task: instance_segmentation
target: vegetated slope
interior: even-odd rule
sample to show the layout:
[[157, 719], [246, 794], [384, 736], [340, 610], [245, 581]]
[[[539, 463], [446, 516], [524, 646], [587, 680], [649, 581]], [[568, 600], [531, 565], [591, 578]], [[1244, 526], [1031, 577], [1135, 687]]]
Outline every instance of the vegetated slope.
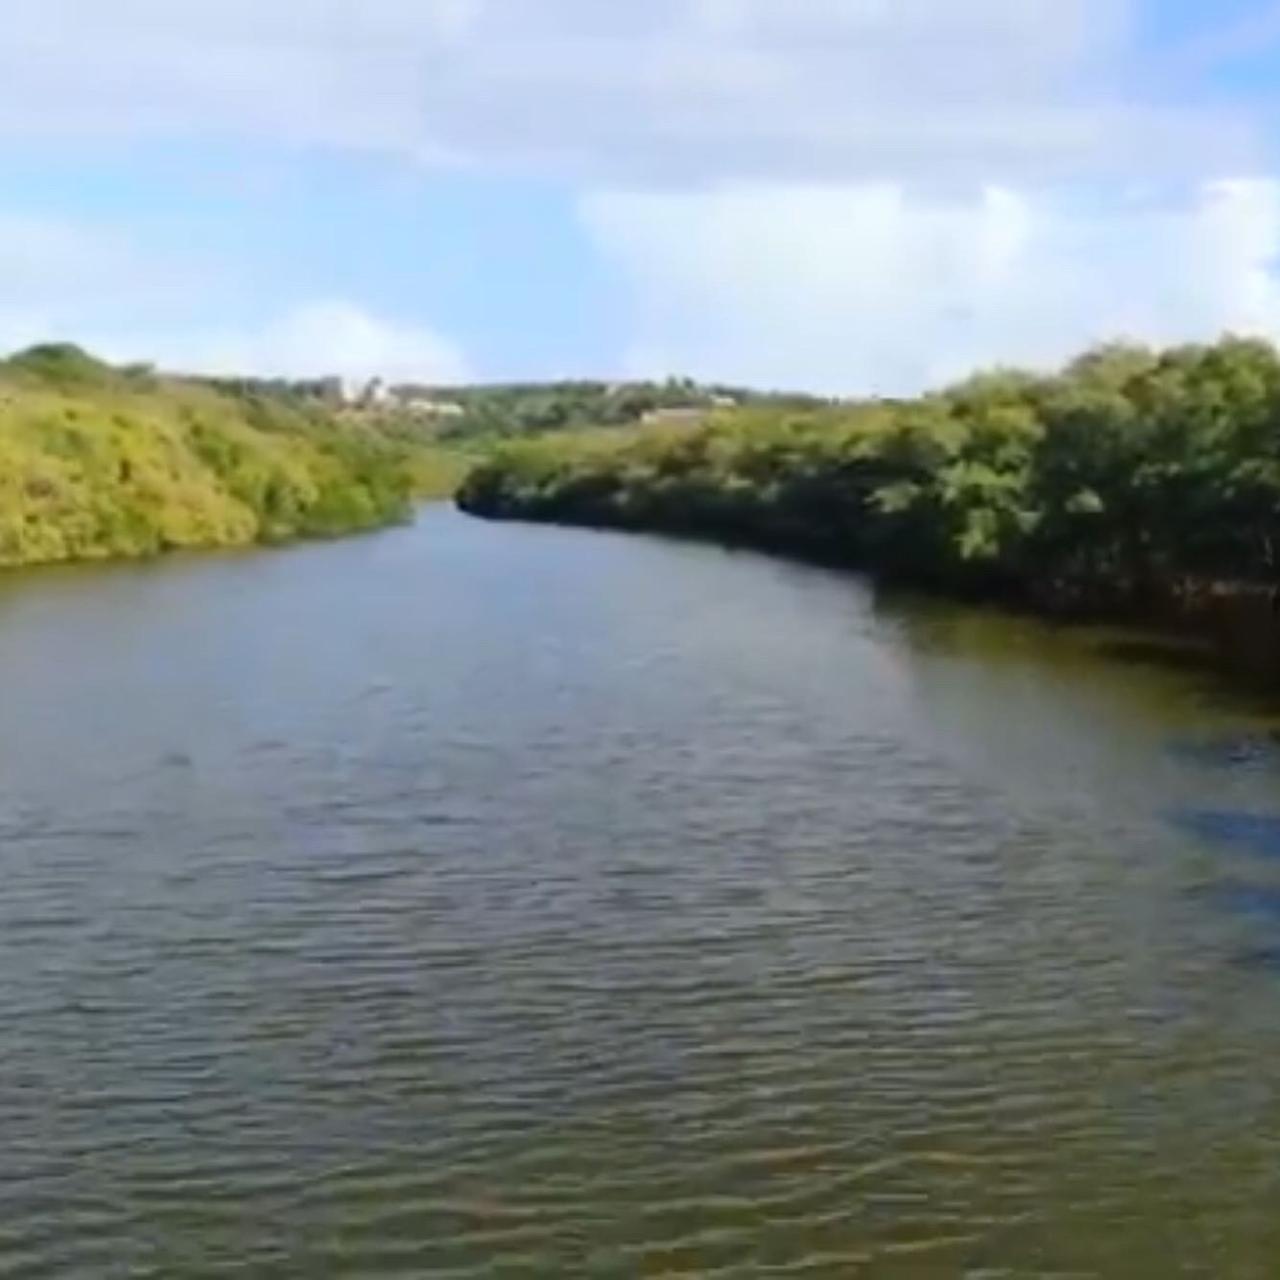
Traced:
[[463, 484], [459, 505], [476, 514], [696, 533], [807, 554], [950, 589], [1016, 595], [1091, 610], [1193, 595], [1222, 580], [1268, 587], [1275, 580], [1280, 541], [1280, 359], [1267, 343], [1226, 338], [1218, 344], [1159, 351], [1120, 345], [1097, 348], [1052, 377], [998, 371], [916, 400], [861, 403], [796, 412], [760, 408], [718, 413], [702, 426], [558, 436], [503, 445]]
[[407, 515], [422, 458], [408, 443], [300, 398], [230, 393], [192, 380], [158, 377], [146, 369], [117, 370], [70, 346], [37, 347], [0, 363], [0, 565], [146, 555], [181, 547], [225, 546], [342, 533], [393, 522]]
[[722, 403], [766, 404], [781, 408], [813, 408], [825, 403], [819, 398], [787, 393], [761, 392], [721, 385], [702, 385], [687, 379], [672, 378], [661, 382], [609, 383], [589, 380], [499, 384], [446, 388], [403, 388], [454, 406], [456, 416], [442, 420], [438, 430], [441, 439], [461, 441], [476, 438], [522, 437], [595, 427], [624, 427], [638, 424], [647, 414], [669, 411], [710, 411]]

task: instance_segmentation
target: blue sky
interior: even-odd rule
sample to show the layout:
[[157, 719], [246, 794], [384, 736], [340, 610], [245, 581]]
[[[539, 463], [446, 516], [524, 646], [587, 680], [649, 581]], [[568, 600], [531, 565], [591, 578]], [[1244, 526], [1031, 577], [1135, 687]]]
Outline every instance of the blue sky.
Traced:
[[179, 368], [450, 380], [672, 374], [844, 392], [911, 390], [992, 363], [1052, 364], [1089, 343], [1120, 336], [1167, 342], [1211, 337], [1227, 329], [1280, 336], [1280, 156], [1276, 156], [1280, 5], [1252, 0], [652, 0], [641, 7], [587, 0], [42, 0], [8, 0], [0, 71], [0, 346], [73, 338], [118, 359], [151, 359]]

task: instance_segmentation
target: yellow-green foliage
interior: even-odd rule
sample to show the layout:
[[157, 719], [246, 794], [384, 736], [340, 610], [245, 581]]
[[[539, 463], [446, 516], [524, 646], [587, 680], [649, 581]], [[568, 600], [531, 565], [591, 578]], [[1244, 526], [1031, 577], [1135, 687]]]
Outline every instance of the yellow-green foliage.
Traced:
[[342, 422], [320, 406], [291, 398], [230, 394], [192, 381], [156, 377], [145, 371], [116, 371], [69, 347], [44, 347], [0, 363], [0, 565], [145, 555], [182, 547], [227, 546], [345, 532], [394, 521], [406, 515], [415, 481], [412, 450], [356, 423]]
[[424, 499], [443, 499], [451, 497], [455, 493], [475, 460], [459, 449], [433, 445], [424, 445], [413, 450], [409, 462], [411, 479], [414, 495]]

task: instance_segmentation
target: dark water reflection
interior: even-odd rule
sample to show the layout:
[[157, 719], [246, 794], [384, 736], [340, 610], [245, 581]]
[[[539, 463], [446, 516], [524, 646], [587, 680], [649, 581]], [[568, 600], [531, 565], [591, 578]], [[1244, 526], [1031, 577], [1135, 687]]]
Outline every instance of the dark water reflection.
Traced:
[[1202, 810], [1179, 810], [1173, 814], [1174, 820], [1188, 832], [1210, 844], [1242, 850], [1269, 859], [1280, 858], [1280, 815], [1262, 814], [1234, 811]]
[[1266, 725], [1196, 672], [1108, 652], [1113, 637], [869, 595], [858, 583], [821, 571], [674, 543], [474, 523], [434, 510], [413, 531], [274, 554], [12, 577], [0, 589], [0, 1276], [961, 1276], [1272, 1277], [1280, 1255], [1280, 870], [1274, 859], [1280, 796]]

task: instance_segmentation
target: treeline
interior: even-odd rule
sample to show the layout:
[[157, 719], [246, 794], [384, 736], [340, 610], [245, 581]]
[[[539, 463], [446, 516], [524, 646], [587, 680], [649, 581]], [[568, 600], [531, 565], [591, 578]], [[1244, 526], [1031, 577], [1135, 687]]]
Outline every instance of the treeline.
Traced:
[[68, 345], [37, 347], [0, 363], [0, 565], [148, 555], [175, 548], [245, 544], [342, 533], [394, 522], [408, 515], [423, 458], [406, 444], [371, 427], [347, 421], [300, 397], [270, 394], [250, 384], [220, 389], [191, 380], [164, 377], [145, 367], [115, 369]]
[[[331, 408], [341, 407], [347, 400], [342, 379], [336, 376], [306, 379], [243, 377], [192, 376], [183, 379], [188, 382], [209, 387], [216, 391], [243, 397], [247, 396], [297, 402], [319, 402]], [[137, 374], [153, 373], [152, 366], [134, 366], [128, 371]]]
[[441, 439], [455, 440], [515, 438], [590, 428], [620, 427], [638, 424], [648, 415], [673, 410], [714, 410], [730, 404], [767, 404], [780, 408], [807, 409], [823, 403], [816, 398], [784, 393], [760, 393], [730, 386], [705, 386], [687, 379], [674, 378], [659, 382], [564, 381], [542, 384], [513, 383], [451, 388], [397, 388], [403, 392], [418, 392], [457, 407], [457, 415], [440, 421], [438, 432]]
[[1159, 351], [1118, 344], [1088, 352], [1054, 377], [996, 371], [912, 401], [860, 403], [798, 411], [757, 408], [717, 413], [701, 426], [587, 433], [505, 444], [471, 474], [458, 497], [461, 506], [478, 515], [675, 531], [783, 549], [951, 590], [1032, 597], [1047, 603], [1091, 609], [1185, 596], [1222, 581], [1266, 586], [1275, 582], [1280, 551], [1280, 360], [1270, 344], [1229, 338], [1216, 344]]

